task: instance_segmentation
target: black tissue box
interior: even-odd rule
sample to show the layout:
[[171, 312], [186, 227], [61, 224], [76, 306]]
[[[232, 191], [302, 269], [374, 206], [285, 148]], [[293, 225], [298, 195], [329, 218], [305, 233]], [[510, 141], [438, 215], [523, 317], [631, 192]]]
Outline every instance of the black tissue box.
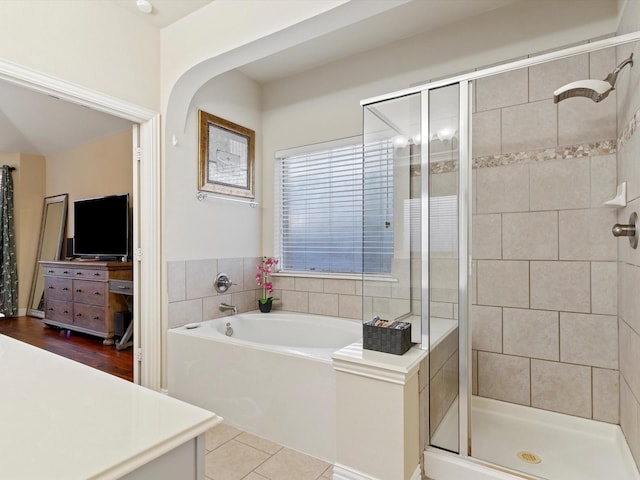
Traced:
[[403, 354], [410, 349], [412, 345], [411, 340], [411, 324], [407, 322], [400, 328], [383, 327], [374, 325], [375, 321], [371, 321], [363, 324], [363, 349], [372, 350], [399, 355]]

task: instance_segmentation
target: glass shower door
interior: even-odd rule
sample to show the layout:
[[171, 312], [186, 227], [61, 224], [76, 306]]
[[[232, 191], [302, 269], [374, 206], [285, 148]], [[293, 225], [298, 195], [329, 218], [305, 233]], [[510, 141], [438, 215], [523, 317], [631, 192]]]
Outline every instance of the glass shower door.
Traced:
[[468, 434], [460, 436], [459, 431], [467, 431], [468, 413], [458, 413], [468, 408], [470, 389], [465, 387], [469, 375], [468, 368], [458, 369], [469, 360], [467, 348], [459, 349], [458, 318], [466, 318], [467, 272], [468, 262], [458, 260], [468, 256], [468, 227], [459, 228], [468, 204], [467, 188], [461, 189], [468, 167], [461, 172], [458, 166], [461, 160], [469, 161], [460, 145], [468, 145], [466, 117], [469, 101], [467, 83], [451, 85], [366, 105], [364, 111], [363, 218], [363, 322], [378, 318], [389, 321], [411, 321], [413, 342], [429, 350], [428, 366], [421, 371], [423, 388], [421, 392], [423, 445], [430, 445], [455, 452], [468, 453]]
[[420, 283], [421, 276], [420, 231], [420, 185], [419, 181], [420, 151], [420, 95], [416, 94], [364, 107], [363, 217], [363, 319], [365, 323], [376, 317], [385, 321], [411, 322], [411, 340], [415, 343], [422, 343], [421, 318], [422, 313]]
[[429, 369], [429, 431], [430, 445], [458, 453], [460, 449], [460, 405], [459, 370], [460, 360], [458, 319], [459, 315], [459, 188], [460, 90], [457, 84], [422, 92], [425, 115], [423, 119], [423, 131], [428, 142], [423, 144], [427, 151], [423, 152], [422, 173], [423, 194], [429, 207], [422, 220], [427, 224], [428, 241], [423, 244], [424, 255], [428, 255], [428, 278], [423, 300], [429, 304], [428, 327]]

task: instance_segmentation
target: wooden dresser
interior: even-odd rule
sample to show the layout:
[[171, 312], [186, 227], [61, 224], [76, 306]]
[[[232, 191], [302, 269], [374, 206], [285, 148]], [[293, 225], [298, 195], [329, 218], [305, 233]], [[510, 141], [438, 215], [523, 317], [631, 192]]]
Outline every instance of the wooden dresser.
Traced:
[[114, 312], [129, 310], [124, 296], [110, 291], [109, 284], [110, 280], [133, 280], [132, 262], [43, 261], [42, 263], [44, 274], [44, 324], [51, 325], [90, 334], [104, 338], [104, 345], [114, 344]]

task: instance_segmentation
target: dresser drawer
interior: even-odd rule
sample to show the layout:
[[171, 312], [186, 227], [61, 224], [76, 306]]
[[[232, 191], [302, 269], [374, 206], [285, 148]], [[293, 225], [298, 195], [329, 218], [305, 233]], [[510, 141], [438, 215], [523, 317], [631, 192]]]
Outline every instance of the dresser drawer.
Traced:
[[108, 280], [108, 271], [104, 270], [82, 269], [76, 268], [74, 270], [73, 277], [77, 279], [95, 280], [104, 281]]
[[75, 303], [73, 319], [74, 326], [84, 328], [98, 332], [105, 333], [112, 333], [112, 322], [106, 322], [106, 308], [92, 305], [88, 305]]
[[73, 301], [76, 303], [86, 304], [100, 306], [104, 307], [107, 303], [108, 299], [108, 283], [85, 280], [73, 280]]
[[71, 302], [58, 301], [47, 298], [45, 302], [45, 320], [48, 319], [59, 322], [70, 323], [73, 321], [73, 306]]
[[75, 269], [71, 268], [67, 266], [56, 266], [44, 265], [44, 276], [69, 277], [73, 277], [75, 273]]
[[133, 295], [133, 280], [120, 280], [116, 279], [109, 281], [109, 290], [114, 293], [117, 293], [125, 295]]
[[73, 297], [72, 292], [72, 278], [56, 277], [45, 277], [45, 283], [46, 297], [49, 299], [59, 301], [71, 302]]

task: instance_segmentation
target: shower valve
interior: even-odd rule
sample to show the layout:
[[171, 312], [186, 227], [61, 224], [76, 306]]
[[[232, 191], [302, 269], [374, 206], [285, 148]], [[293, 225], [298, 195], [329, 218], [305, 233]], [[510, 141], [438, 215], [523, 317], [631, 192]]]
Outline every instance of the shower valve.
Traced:
[[624, 236], [629, 237], [629, 241], [632, 248], [636, 249], [638, 244], [638, 238], [640, 231], [638, 225], [638, 217], [635, 212], [631, 214], [629, 220], [629, 224], [615, 224], [612, 229], [612, 232], [615, 237], [619, 237]]

